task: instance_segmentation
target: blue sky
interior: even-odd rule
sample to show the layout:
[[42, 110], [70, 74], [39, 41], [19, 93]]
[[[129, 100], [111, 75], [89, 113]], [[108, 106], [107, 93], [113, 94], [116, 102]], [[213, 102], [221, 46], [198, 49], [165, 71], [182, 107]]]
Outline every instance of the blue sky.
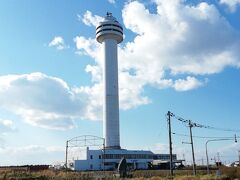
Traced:
[[[116, 0], [88, 1], [56, 1], [6, 0], [0, 2], [0, 149], [1, 165], [41, 164], [63, 162], [64, 156], [65, 142], [73, 137], [87, 134], [102, 136], [102, 66], [103, 58], [100, 44], [95, 41], [95, 26], [109, 10], [124, 27], [124, 40], [119, 46], [120, 126], [121, 147], [131, 149], [149, 149], [155, 152], [168, 153], [168, 137], [167, 124], [165, 116], [168, 110], [179, 116], [201, 124], [222, 128], [235, 129], [237, 132], [229, 132], [198, 128], [193, 128], [193, 135], [198, 136], [223, 137], [240, 133], [239, 111], [240, 103], [239, 69], [240, 65], [240, 28], [239, 21], [240, 15], [239, 0], [200, 1], [192, 0], [120, 1]], [[229, 162], [237, 158], [237, 152], [240, 148], [239, 142], [227, 141], [209, 144], [210, 157], [217, 156], [217, 148], [223, 161]], [[184, 153], [190, 162], [190, 146], [182, 143], [182, 141], [189, 141], [189, 137], [173, 135], [173, 151], [182, 159]], [[205, 157], [205, 143], [207, 139], [199, 138], [194, 138], [196, 157], [197, 161]], [[188, 127], [173, 119], [173, 132], [188, 135]]]

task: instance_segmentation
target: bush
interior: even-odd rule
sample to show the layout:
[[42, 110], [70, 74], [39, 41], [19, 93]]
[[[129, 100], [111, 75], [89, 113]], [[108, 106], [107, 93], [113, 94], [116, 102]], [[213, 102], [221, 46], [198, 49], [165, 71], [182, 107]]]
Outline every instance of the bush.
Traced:
[[240, 178], [240, 167], [221, 167], [220, 170], [221, 173], [229, 177], [230, 178]]

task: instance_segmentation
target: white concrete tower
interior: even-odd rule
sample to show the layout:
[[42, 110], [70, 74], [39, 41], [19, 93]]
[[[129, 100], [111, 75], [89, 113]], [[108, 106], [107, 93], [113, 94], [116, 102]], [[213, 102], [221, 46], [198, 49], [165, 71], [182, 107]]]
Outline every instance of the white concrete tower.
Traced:
[[111, 149], [120, 149], [120, 145], [119, 122], [119, 107], [118, 84], [118, 67], [117, 44], [123, 41], [123, 29], [121, 25], [112, 15], [112, 13], [107, 13], [103, 21], [99, 23], [99, 24], [96, 28], [96, 38], [98, 42], [103, 44], [104, 50], [104, 68], [103, 72], [104, 84], [104, 92], [103, 115], [103, 131], [105, 140], [105, 144], [106, 148]]

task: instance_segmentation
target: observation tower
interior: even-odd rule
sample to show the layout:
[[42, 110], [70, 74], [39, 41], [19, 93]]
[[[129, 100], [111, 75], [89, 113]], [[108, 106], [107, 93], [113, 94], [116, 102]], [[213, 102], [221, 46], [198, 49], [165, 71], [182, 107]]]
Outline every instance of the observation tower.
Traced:
[[[119, 120], [119, 106], [118, 83], [118, 59], [117, 48], [118, 44], [123, 41], [123, 29], [120, 23], [113, 17], [111, 13], [107, 13], [102, 22], [100, 22], [96, 28], [96, 40], [102, 44], [104, 53], [103, 80], [104, 85], [104, 89], [103, 116], [103, 135], [105, 143], [101, 149], [90, 149], [87, 147], [85, 151], [81, 151], [80, 160], [78, 158], [72, 162], [72, 169], [81, 171], [82, 170], [114, 170], [118, 167], [121, 162], [122, 158], [126, 159], [128, 168], [133, 169], [148, 169], [150, 164], [158, 166], [163, 162], [170, 163], [170, 154], [155, 154], [151, 151], [122, 149], [120, 145]], [[97, 139], [103, 139], [95, 136], [81, 136], [85, 141], [84, 145], [86, 146], [86, 137], [91, 138], [88, 140], [93, 140], [94, 142], [89, 143], [88, 146], [93, 145], [93, 144], [97, 142]], [[66, 142], [70, 142], [72, 141], [76, 142], [79, 137], [76, 137], [71, 140]], [[175, 154], [174, 162], [178, 162]], [[67, 143], [66, 147], [70, 147]], [[81, 138], [78, 140], [82, 142]], [[66, 164], [68, 162], [66, 157]], [[76, 147], [75, 145], [72, 147]]]
[[105, 147], [108, 149], [121, 149], [120, 144], [119, 121], [119, 106], [118, 83], [118, 60], [117, 45], [123, 41], [123, 29], [121, 25], [112, 14], [108, 12], [103, 21], [99, 23], [96, 29], [96, 39], [99, 43], [103, 44], [104, 54], [104, 65], [103, 74], [104, 90], [103, 113], [103, 135], [105, 139]]

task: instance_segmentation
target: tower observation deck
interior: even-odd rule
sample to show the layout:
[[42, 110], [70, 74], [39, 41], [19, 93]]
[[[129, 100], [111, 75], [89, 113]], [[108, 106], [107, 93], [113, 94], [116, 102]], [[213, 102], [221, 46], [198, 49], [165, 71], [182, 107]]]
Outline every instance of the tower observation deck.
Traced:
[[117, 44], [122, 42], [123, 38], [123, 29], [120, 23], [113, 17], [111, 13], [107, 13], [103, 21], [99, 23], [99, 24], [96, 28], [96, 39], [99, 43], [103, 44], [104, 56], [103, 80], [104, 84], [104, 90], [103, 113], [103, 135], [105, 139], [105, 147], [108, 149], [120, 149], [120, 144], [119, 121], [119, 106], [118, 83], [118, 63], [117, 48]]
[[107, 14], [102, 22], [100, 22], [98, 26], [96, 28], [96, 38], [99, 43], [103, 43], [104, 40], [109, 39], [114, 39], [118, 42], [116, 43], [121, 43], [123, 39], [123, 29], [121, 25], [116, 19], [116, 18], [112, 16], [112, 13], [107, 13]]

